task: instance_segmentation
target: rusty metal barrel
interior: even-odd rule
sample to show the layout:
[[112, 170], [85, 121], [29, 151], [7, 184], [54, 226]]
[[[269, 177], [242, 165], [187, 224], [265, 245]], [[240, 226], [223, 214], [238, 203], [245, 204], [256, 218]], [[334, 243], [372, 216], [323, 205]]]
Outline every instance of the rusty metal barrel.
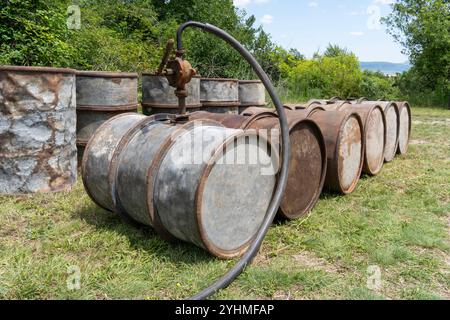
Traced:
[[406, 154], [408, 150], [411, 133], [412, 118], [411, 114], [411, 110], [410, 106], [408, 102], [404, 101], [405, 102], [398, 102], [399, 112], [399, 140], [397, 153], [402, 155]]
[[386, 130], [384, 158], [384, 162], [389, 162], [393, 161], [397, 152], [399, 142], [399, 138], [400, 118], [399, 109], [398, 105], [394, 102], [384, 101], [369, 101], [365, 98], [362, 98], [350, 100], [337, 100], [332, 98], [328, 103], [334, 104], [339, 103], [344, 106], [349, 103], [356, 106], [380, 106], [383, 110], [386, 119]]
[[343, 112], [353, 112], [358, 113], [363, 123], [365, 145], [364, 156], [364, 161], [363, 172], [369, 175], [377, 175], [382, 169], [384, 161], [386, 134], [386, 118], [382, 107], [378, 104], [371, 105], [369, 104], [352, 104], [344, 101], [332, 104], [322, 105], [326, 110], [335, 110]]
[[[291, 153], [291, 162], [287, 187], [284, 197], [280, 207], [279, 216], [288, 219], [296, 219], [305, 217], [313, 208], [317, 202], [321, 193], [324, 184], [326, 172], [326, 149], [324, 139], [320, 129], [315, 122], [307, 118], [310, 112], [288, 112], [288, 120], [290, 129]], [[239, 128], [256, 131], [263, 136], [267, 136], [274, 146], [279, 146], [279, 138], [280, 132], [279, 123], [276, 114], [273, 109], [261, 108], [248, 108], [244, 114], [239, 116], [223, 115], [218, 115], [204, 112], [198, 113], [194, 113], [192, 116], [199, 119], [212, 119], [218, 121], [224, 125], [233, 128]]]
[[284, 107], [286, 110], [295, 111], [304, 111], [308, 112], [309, 115], [308, 116], [313, 113], [319, 111], [325, 111], [325, 108], [320, 105], [316, 104], [316, 102], [312, 102], [314, 103], [304, 104], [285, 104]]
[[202, 105], [202, 110], [214, 113], [222, 113], [239, 114], [239, 91], [238, 80], [234, 79], [220, 78], [201, 78], [200, 85], [200, 98]]
[[108, 211], [113, 211], [114, 205], [111, 193], [111, 189], [109, 181], [109, 173], [111, 164], [111, 160], [114, 154], [115, 150], [118, 146], [121, 139], [125, 133], [146, 117], [135, 113], [124, 113], [116, 116], [103, 123], [94, 133], [94, 134], [88, 142], [83, 156], [81, 170], [83, 183], [86, 191], [92, 200], [99, 206]]
[[398, 106], [395, 102], [379, 101], [363, 101], [360, 105], [377, 105], [381, 106], [385, 115], [386, 121], [386, 137], [384, 157], [385, 162], [389, 162], [393, 161], [397, 153], [399, 142], [400, 115]]
[[26, 194], [44, 192], [55, 192], [69, 189], [75, 184], [77, 176], [76, 125], [76, 109], [75, 70], [50, 68], [5, 66], [0, 66], [0, 194]]
[[353, 113], [336, 111], [323, 111], [310, 114], [310, 118], [316, 122], [321, 130], [324, 137], [327, 153], [327, 171], [325, 183], [326, 188], [333, 191], [345, 194], [352, 193], [358, 184], [362, 170], [364, 158], [364, 135], [363, 124], [361, 118], [357, 113]]
[[248, 107], [263, 107], [267, 105], [266, 100], [265, 94], [266, 94], [265, 88], [263, 84], [260, 80], [239, 80], [239, 100], [240, 104], [239, 111], [240, 113]]
[[79, 157], [81, 161], [86, 144], [98, 127], [106, 121], [119, 114], [138, 111], [138, 74], [134, 73], [101, 72], [85, 71], [78, 71], [76, 84], [77, 96], [77, 142]]
[[[169, 85], [169, 83], [166, 77], [148, 73], [142, 73], [142, 100], [143, 114], [148, 115], [157, 114], [161, 113], [176, 114], [178, 113], [178, 99], [175, 94], [175, 89]], [[187, 112], [192, 112], [199, 111], [202, 105], [200, 101], [200, 77], [195, 77], [187, 84], [186, 88], [188, 95], [186, 99], [186, 106]]]

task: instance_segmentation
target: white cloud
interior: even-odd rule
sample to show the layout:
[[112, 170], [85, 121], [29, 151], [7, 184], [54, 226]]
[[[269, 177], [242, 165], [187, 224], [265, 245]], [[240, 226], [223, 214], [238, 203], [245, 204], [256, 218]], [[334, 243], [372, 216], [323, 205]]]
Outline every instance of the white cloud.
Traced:
[[314, 2], [310, 2], [308, 5], [308, 6], [313, 8], [314, 7], [318, 7], [319, 6], [318, 2], [312, 1]]
[[349, 35], [359, 37], [364, 35], [364, 32], [358, 31], [354, 31], [349, 33], [351, 34]]
[[261, 22], [264, 24], [270, 24], [272, 23], [274, 19], [273, 16], [269, 15], [270, 14], [266, 14], [262, 17]]

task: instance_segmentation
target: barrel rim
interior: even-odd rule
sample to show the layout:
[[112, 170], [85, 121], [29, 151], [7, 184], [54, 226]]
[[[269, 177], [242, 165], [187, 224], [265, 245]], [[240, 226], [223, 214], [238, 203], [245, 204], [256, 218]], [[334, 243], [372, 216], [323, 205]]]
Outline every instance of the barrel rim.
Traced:
[[239, 83], [239, 79], [231, 78], [214, 78], [202, 77], [200, 78], [201, 82], [205, 82], [209, 81], [214, 82], [234, 82], [238, 84]]
[[[364, 126], [362, 118], [358, 113], [354, 112], [349, 112], [345, 114], [345, 115], [342, 121], [339, 129], [339, 133], [337, 137], [336, 147], [334, 151], [334, 156], [337, 161], [336, 166], [338, 174], [338, 179], [339, 187], [343, 194], [349, 194], [353, 192], [356, 188], [360, 180], [364, 164], [365, 152], [366, 146], [366, 142]], [[361, 147], [360, 162], [358, 167], [358, 171], [356, 177], [350, 186], [346, 188], [342, 185], [342, 181], [340, 173], [342, 168], [341, 167], [339, 159], [339, 148], [341, 140], [343, 130], [348, 120], [353, 117], [358, 121], [361, 135]]]
[[99, 78], [132, 78], [130, 79], [138, 78], [138, 74], [136, 73], [121, 72], [101, 71], [93, 71], [80, 70], [76, 71], [76, 77]]
[[262, 84], [264, 83], [260, 80], [238, 80], [239, 84], [244, 84], [242, 85], [249, 84]]
[[[168, 137], [163, 141], [155, 154], [155, 156], [147, 171], [146, 177], [147, 197], [146, 206], [151, 218], [153, 217], [153, 228], [164, 240], [171, 242], [179, 242], [180, 240], [171, 234], [169, 230], [164, 225], [156, 207], [154, 199], [155, 184], [161, 164], [163, 160], [172, 147], [176, 142], [176, 138], [197, 124], [206, 122], [214, 126], [225, 127], [216, 121], [204, 119], [189, 121], [178, 128]], [[175, 117], [175, 115], [168, 115], [171, 117]]]
[[75, 75], [77, 71], [77, 70], [69, 68], [57, 68], [51, 67], [29, 66], [18, 66], [4, 65], [0, 65], [0, 72], [21, 72], [28, 73], [26, 72], [35, 73], [51, 73], [68, 74]]
[[[105, 207], [97, 201], [93, 194], [90, 190], [88, 186], [86, 177], [85, 177], [87, 161], [88, 161], [88, 155], [89, 151], [92, 146], [94, 138], [97, 133], [113, 121], [121, 117], [132, 115], [136, 115], [136, 113], [123, 113], [115, 116], [111, 118], [106, 121], [94, 131], [94, 133], [88, 141], [85, 147], [85, 150], [83, 154], [81, 166], [81, 176], [84, 188], [86, 192], [93, 202], [97, 205], [103, 209], [112, 213], [111, 209]], [[105, 168], [109, 171], [110, 164], [108, 162], [108, 168]]]
[[327, 153], [325, 141], [322, 131], [317, 123], [313, 120], [308, 118], [310, 114], [308, 114], [303, 118], [299, 118], [298, 121], [291, 122], [289, 133], [293, 132], [298, 126], [305, 124], [312, 127], [316, 136], [318, 139], [322, 156], [322, 168], [320, 181], [318, 187], [315, 191], [314, 197], [311, 198], [309, 203], [307, 207], [301, 212], [293, 215], [286, 214], [285, 210], [283, 209], [284, 205], [284, 201], [283, 200], [280, 206], [280, 209], [282, 216], [288, 219], [292, 220], [307, 217], [318, 201], [322, 192], [325, 182], [327, 170]]
[[[176, 104], [170, 104], [154, 103], [148, 102], [150, 103], [144, 102], [141, 103], [142, 107], [149, 108], [169, 109], [178, 109], [178, 105]], [[187, 104], [186, 107], [187, 109], [191, 109], [198, 108], [202, 107], [202, 104], [200, 103], [196, 104]]]
[[252, 103], [243, 103], [241, 101], [239, 107], [246, 107], [244, 108], [253, 107], [266, 107], [268, 103], [266, 102], [262, 103], [264, 104]]
[[207, 250], [217, 257], [224, 259], [231, 259], [240, 256], [245, 253], [255, 237], [256, 233], [245, 243], [233, 250], [224, 250], [214, 245], [210, 240], [202, 227], [203, 226], [202, 219], [202, 203], [203, 196], [210, 173], [216, 164], [216, 160], [221, 156], [228, 145], [234, 143], [235, 139], [239, 137], [254, 136], [265, 141], [271, 149], [272, 155], [278, 155], [274, 148], [266, 138], [257, 134], [255, 131], [248, 131], [236, 129], [240, 131], [235, 133], [230, 136], [215, 149], [214, 153], [210, 158], [206, 166], [202, 171], [196, 192], [195, 193], [195, 208], [197, 221], [197, 225], [201, 239]]
[[405, 150], [400, 150], [400, 144], [398, 147], [397, 154], [403, 155], [406, 154], [409, 148], [410, 140], [411, 140], [412, 122], [412, 113], [410, 103], [407, 101], [399, 101], [397, 103], [399, 107], [399, 112], [400, 116], [403, 108], [407, 108], [406, 109], [408, 113], [409, 122], [408, 133], [408, 139], [405, 148]]
[[[386, 144], [386, 134], [387, 136], [386, 119], [385, 114], [381, 105], [379, 103], [372, 105], [368, 108], [364, 118], [362, 117], [363, 122], [364, 136], [366, 143], [365, 142], [364, 161], [363, 172], [372, 176], [375, 176], [380, 173], [383, 167], [384, 163], [384, 156]], [[375, 109], [377, 109], [380, 111], [384, 128], [384, 134], [383, 138], [384, 140], [382, 153], [383, 155], [382, 160], [378, 166], [378, 167], [374, 169], [370, 168], [370, 167], [367, 155], [368, 150], [367, 149], [367, 140], [368, 133], [366, 130], [368, 124], [370, 120], [370, 116]], [[357, 108], [362, 104], [351, 105]]]
[[[140, 74], [144, 77], [156, 77], [163, 78], [167, 79], [168, 78], [164, 75], [158, 74], [154, 72], [143, 72]], [[191, 78], [193, 79], [201, 79], [201, 76], [197, 75], [196, 75]]]
[[[392, 162], [396, 156], [399, 145], [400, 131], [400, 110], [396, 102], [395, 101], [391, 101], [387, 102], [385, 107], [383, 111], [386, 117], [388, 110], [393, 107], [397, 116], [397, 123], [396, 138], [395, 143], [394, 150], [392, 155], [386, 155], [385, 153], [385, 157], [384, 161], [387, 163]], [[386, 127], [387, 125], [387, 117], [386, 119]], [[387, 133], [386, 134], [386, 141], [387, 139]], [[386, 130], [387, 131], [387, 127]]]
[[104, 111], [108, 112], [121, 111], [130, 111], [135, 110], [137, 111], [139, 107], [139, 103], [134, 103], [136, 104], [116, 105], [117, 106], [107, 105], [104, 106], [100, 105], [84, 105], [84, 104], [76, 106], [77, 111], [95, 111], [100, 112]]
[[207, 108], [212, 107], [228, 107], [232, 108], [239, 107], [240, 105], [239, 101], [211, 101], [201, 100], [202, 106], [203, 107]]

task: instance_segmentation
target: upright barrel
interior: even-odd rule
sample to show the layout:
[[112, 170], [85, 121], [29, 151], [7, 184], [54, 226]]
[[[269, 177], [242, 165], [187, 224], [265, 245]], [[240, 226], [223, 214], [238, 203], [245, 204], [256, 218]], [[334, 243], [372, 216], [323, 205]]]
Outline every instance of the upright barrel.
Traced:
[[265, 92], [265, 88], [263, 84], [260, 80], [239, 80], [239, 100], [240, 104], [239, 111], [240, 113], [245, 109], [249, 107], [264, 107], [267, 105], [266, 101]]
[[121, 139], [125, 133], [136, 125], [140, 121], [147, 117], [134, 113], [120, 114], [106, 121], [96, 130], [86, 146], [85, 152], [83, 156], [81, 170], [82, 178], [85, 189], [88, 194], [95, 203], [104, 209], [109, 211], [113, 211], [114, 205], [111, 193], [111, 189], [109, 181], [109, 175], [111, 163], [115, 150], [118, 146]]
[[106, 121], [119, 114], [138, 111], [138, 75], [134, 73], [99, 72], [85, 71], [79, 71], [77, 74], [77, 80], [76, 84], [77, 92], [77, 142], [79, 154], [79, 158], [81, 161], [86, 144], [98, 127]]
[[[320, 129], [315, 122], [306, 118], [310, 113], [302, 112], [288, 113], [288, 119], [290, 132], [291, 154], [289, 176], [286, 191], [280, 207], [279, 216], [288, 219], [296, 219], [305, 217], [313, 208], [317, 202], [321, 193], [324, 183], [326, 172], [326, 149], [324, 139]], [[273, 109], [261, 108], [249, 108], [246, 114], [238, 116], [215, 115], [208, 113], [195, 113], [193, 116], [200, 119], [212, 119], [218, 121], [224, 125], [233, 128], [240, 128], [248, 130], [254, 130], [261, 135], [268, 137], [273, 146], [279, 146], [280, 142], [280, 131], [279, 122]]]
[[402, 155], [406, 154], [408, 150], [411, 133], [412, 118], [411, 117], [411, 110], [410, 106], [408, 102], [404, 101], [405, 102], [398, 102], [399, 110], [399, 115], [400, 119], [399, 122], [399, 140], [397, 153]]
[[[166, 77], [148, 73], [142, 73], [142, 105], [144, 114], [149, 115], [163, 113], [174, 114], [178, 113], [178, 99], [175, 93], [175, 88], [171, 87]], [[187, 85], [186, 87], [188, 95], [186, 99], [186, 106], [187, 112], [192, 112], [199, 111], [202, 105], [200, 101], [200, 77], [194, 77]]]
[[346, 194], [352, 193], [358, 184], [362, 170], [364, 158], [364, 135], [363, 124], [360, 117], [357, 113], [352, 113], [336, 111], [325, 111], [323, 112], [316, 112], [311, 114], [310, 118], [316, 122], [321, 130], [324, 137], [327, 153], [327, 171], [325, 183], [327, 189], [341, 193]]
[[76, 109], [75, 70], [65, 69], [30, 67], [0, 66], [0, 194], [24, 194], [44, 192], [55, 192], [69, 189], [75, 184], [77, 176], [76, 125]]
[[239, 97], [238, 80], [234, 79], [220, 78], [201, 78], [200, 85], [200, 98], [202, 105], [202, 110], [214, 113], [222, 113], [239, 114]]

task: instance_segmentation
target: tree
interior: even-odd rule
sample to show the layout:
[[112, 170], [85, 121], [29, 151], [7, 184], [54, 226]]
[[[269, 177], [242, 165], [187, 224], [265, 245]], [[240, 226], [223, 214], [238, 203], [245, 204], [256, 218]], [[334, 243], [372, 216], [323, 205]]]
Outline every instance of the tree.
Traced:
[[[420, 86], [433, 90], [444, 88], [450, 92], [450, 2], [447, 0], [398, 0], [393, 6], [393, 13], [383, 20], [388, 25], [388, 32], [404, 47], [404, 53], [408, 55], [413, 64], [414, 74], [419, 76]], [[450, 106], [450, 94], [449, 96], [449, 108]]]
[[341, 48], [339, 45], [335, 44], [329, 44], [324, 53], [323, 56], [328, 57], [335, 57], [348, 55], [351, 53], [345, 48]]

